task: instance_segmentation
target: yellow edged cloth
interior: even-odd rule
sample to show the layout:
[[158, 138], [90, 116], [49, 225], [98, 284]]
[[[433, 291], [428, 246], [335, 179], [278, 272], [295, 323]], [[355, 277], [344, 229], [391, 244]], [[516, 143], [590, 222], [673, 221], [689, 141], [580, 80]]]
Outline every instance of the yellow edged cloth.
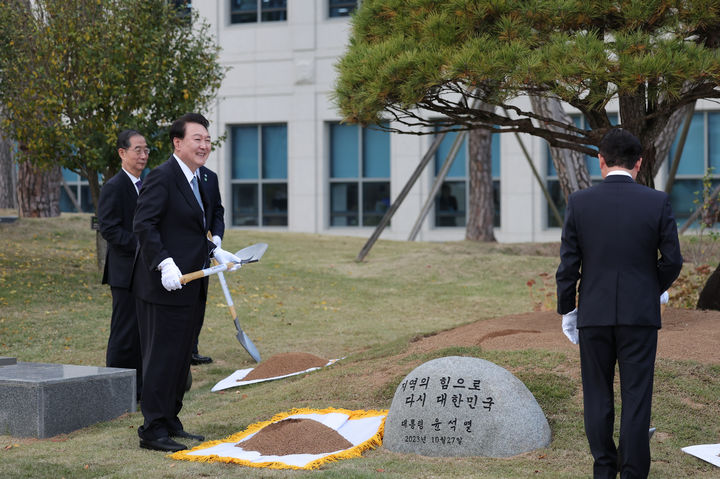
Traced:
[[[238, 433], [221, 440], [206, 442], [190, 450], [176, 452], [168, 456], [174, 459], [204, 462], [218, 462], [233, 463], [253, 467], [264, 467], [276, 469], [314, 469], [327, 462], [361, 456], [363, 451], [376, 448], [382, 444], [384, 425], [387, 410], [374, 411], [352, 410], [330, 408], [319, 410], [302, 408], [278, 414], [268, 421], [259, 422]], [[265, 427], [276, 422], [289, 418], [315, 420], [334, 430], [353, 445], [349, 449], [320, 454], [294, 454], [279, 456], [263, 456], [257, 451], [247, 451], [235, 445], [248, 439]]]

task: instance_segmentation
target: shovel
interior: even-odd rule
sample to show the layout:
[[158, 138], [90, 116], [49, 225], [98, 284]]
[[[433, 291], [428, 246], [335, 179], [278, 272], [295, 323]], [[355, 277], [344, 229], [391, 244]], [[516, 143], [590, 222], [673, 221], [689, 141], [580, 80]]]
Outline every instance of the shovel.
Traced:
[[[269, 246], [265, 243], [257, 243], [238, 251], [234, 254], [241, 260], [239, 264], [244, 264], [256, 262], [261, 258]], [[180, 279], [181, 284], [185, 284], [193, 280], [219, 273], [233, 268], [237, 263], [230, 262], [232, 263], [221, 264], [217, 264], [214, 266], [182, 275]]]
[[223, 291], [223, 292], [237, 331], [236, 336], [238, 340], [254, 360], [258, 363], [262, 360], [256, 347], [240, 326], [234, 304], [224, 277], [223, 272], [218, 272], [217, 276]]
[[[241, 328], [230, 292], [222, 272], [218, 272], [218, 277], [237, 331], [236, 337], [253, 359], [258, 363], [262, 360], [257, 349], [251, 340]], [[235, 255], [241, 259], [242, 263], [250, 263], [259, 261], [267, 249], [268, 245], [264, 243], [257, 243], [236, 252]]]
[[[224, 264], [217, 264], [212, 267], [186, 274], [181, 276], [181, 283], [186, 284], [187, 282], [213, 274], [217, 274], [237, 331], [236, 336], [238, 340], [254, 360], [259, 363], [261, 359], [259, 352], [253, 343], [240, 326], [234, 304], [224, 277], [223, 272], [233, 267], [237, 263], [228, 263]], [[238, 251], [234, 254], [240, 259], [240, 264], [245, 264], [259, 261], [269, 246], [265, 243], [257, 243]], [[214, 259], [213, 263], [218, 263]]]

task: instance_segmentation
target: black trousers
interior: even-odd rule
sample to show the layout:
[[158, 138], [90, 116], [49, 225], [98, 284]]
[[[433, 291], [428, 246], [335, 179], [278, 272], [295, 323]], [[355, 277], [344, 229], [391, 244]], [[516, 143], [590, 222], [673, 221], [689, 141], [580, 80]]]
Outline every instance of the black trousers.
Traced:
[[143, 393], [141, 407], [145, 422], [137, 431], [141, 439], [152, 440], [167, 436], [174, 431], [180, 431], [184, 428], [178, 416], [182, 408], [186, 382], [190, 366], [191, 351], [198, 327], [198, 307], [206, 302], [204, 291], [196, 304], [188, 306], [173, 306], [150, 303], [138, 298], [137, 305], [143, 360]]
[[192, 354], [199, 354], [199, 348], [198, 350], [199, 341], [199, 337], [204, 320], [205, 311], [206, 307], [206, 303], [204, 301], [201, 305], [197, 305], [199, 306], [198, 311], [199, 319], [192, 350]]
[[[579, 329], [581, 368], [584, 400], [584, 417], [586, 433], [594, 462], [594, 478], [615, 478], [619, 471], [622, 478], [647, 478], [650, 466], [650, 452], [648, 432], [650, 423], [655, 357], [657, 348], [657, 327], [614, 326], [610, 327], [587, 327]], [[615, 417], [613, 384], [616, 362], [619, 368], [622, 407], [619, 443], [617, 449], [613, 439], [614, 421]]]
[[140, 339], [136, 310], [135, 297], [129, 289], [118, 287], [111, 287], [112, 301], [112, 312], [106, 357], [106, 367], [136, 369], [136, 384], [137, 398], [140, 399], [142, 388], [142, 365]]

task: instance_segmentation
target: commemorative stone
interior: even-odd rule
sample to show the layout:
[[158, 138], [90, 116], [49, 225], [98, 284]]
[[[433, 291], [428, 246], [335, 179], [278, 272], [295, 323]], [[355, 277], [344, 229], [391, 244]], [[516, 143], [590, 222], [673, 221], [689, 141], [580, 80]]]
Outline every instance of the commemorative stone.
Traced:
[[386, 419], [383, 445], [391, 451], [429, 456], [456, 457], [476, 456], [491, 457], [507, 457], [549, 446], [552, 434], [544, 414], [532, 394], [520, 380], [503, 368], [483, 359], [468, 357], [451, 356], [437, 359], [422, 364], [405, 377], [397, 388]]

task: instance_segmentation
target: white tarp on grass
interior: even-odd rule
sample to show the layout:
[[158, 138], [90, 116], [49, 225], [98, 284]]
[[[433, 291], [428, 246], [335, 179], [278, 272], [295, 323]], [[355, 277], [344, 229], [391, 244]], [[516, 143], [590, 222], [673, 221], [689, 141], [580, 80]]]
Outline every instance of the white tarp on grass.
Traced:
[[[306, 373], [322, 368], [320, 367], [314, 367], [308, 369], [280, 376], [244, 381], [242, 379], [255, 369], [252, 368], [237, 370], [227, 377], [218, 382], [210, 391], [214, 392], [234, 387], [247, 385], [261, 382], [275, 380]], [[340, 359], [331, 359], [326, 365], [322, 367], [327, 367]]]
[[685, 447], [680, 450], [686, 453], [692, 455], [710, 463], [720, 468], [720, 444], [704, 444], [702, 445], [697, 445]]

